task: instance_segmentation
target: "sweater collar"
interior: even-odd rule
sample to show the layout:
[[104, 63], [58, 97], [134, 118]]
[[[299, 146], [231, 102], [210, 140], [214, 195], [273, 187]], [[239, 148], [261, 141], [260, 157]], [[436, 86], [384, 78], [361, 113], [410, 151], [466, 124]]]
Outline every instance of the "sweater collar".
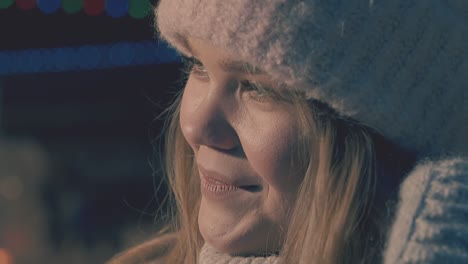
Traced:
[[275, 255], [276, 256], [262, 257], [245, 257], [233, 256], [223, 253], [219, 252], [215, 249], [206, 243], [201, 250], [199, 264], [216, 264], [220, 263], [227, 264], [275, 264], [279, 263], [279, 257]]

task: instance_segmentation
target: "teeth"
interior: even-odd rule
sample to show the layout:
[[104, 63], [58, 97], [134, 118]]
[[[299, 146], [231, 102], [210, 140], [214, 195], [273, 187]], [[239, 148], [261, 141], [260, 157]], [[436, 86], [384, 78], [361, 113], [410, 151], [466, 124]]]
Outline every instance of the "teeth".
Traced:
[[239, 188], [235, 186], [229, 185], [214, 185], [207, 182], [204, 183], [204, 184], [206, 188], [213, 192], [226, 192], [238, 190]]

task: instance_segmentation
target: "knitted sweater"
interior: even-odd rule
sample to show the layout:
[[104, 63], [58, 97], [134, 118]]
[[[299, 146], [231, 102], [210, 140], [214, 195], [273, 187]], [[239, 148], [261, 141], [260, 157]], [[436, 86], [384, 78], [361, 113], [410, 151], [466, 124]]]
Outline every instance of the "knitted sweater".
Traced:
[[202, 249], [200, 253], [200, 257], [199, 264], [275, 264], [279, 263], [279, 259], [277, 256], [261, 257], [234, 257], [227, 254], [221, 253], [209, 245], [205, 244]]
[[400, 190], [400, 203], [393, 226], [390, 232], [384, 257], [384, 263], [388, 264], [399, 263], [468, 263], [468, 158], [455, 158], [439, 161], [428, 161], [416, 167], [403, 183]]

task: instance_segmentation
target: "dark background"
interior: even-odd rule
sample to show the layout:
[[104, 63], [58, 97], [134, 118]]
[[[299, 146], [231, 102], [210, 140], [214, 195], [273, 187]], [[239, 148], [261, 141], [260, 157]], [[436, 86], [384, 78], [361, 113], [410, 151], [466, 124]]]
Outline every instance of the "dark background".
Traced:
[[[160, 227], [161, 203], [166, 192], [165, 186], [158, 188], [161, 180], [159, 138], [165, 118], [156, 118], [170, 103], [176, 91], [180, 89], [180, 64], [175, 60], [170, 63], [155, 63], [83, 69], [71, 71], [57, 69], [53, 72], [41, 71], [37, 73], [12, 72], [0, 76], [0, 263], [101, 263], [121, 250], [149, 238]], [[158, 41], [154, 35], [152, 14], [140, 19], [129, 17], [113, 18], [105, 14], [91, 16], [82, 11], [71, 15], [59, 10], [53, 14], [45, 14], [37, 8], [22, 10], [14, 5], [6, 9], [0, 9], [0, 52], [13, 52], [39, 49], [43, 50], [88, 45], [104, 45], [122, 42]], [[12, 62], [0, 60], [0, 66], [5, 68]], [[32, 61], [28, 63], [45, 63]]]

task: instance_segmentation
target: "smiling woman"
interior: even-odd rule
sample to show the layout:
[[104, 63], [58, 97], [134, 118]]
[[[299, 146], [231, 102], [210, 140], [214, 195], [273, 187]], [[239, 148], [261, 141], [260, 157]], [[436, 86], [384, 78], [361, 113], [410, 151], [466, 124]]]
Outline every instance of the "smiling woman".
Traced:
[[111, 263], [317, 263], [438, 263], [442, 260], [460, 264], [468, 261], [466, 207], [468, 167], [467, 125], [466, 92], [468, 80], [462, 76], [468, 69], [466, 18], [445, 1], [328, 1], [312, 0], [302, 1], [262, 0], [256, 1], [162, 0], [156, 10], [157, 26], [162, 37], [186, 57], [187, 79], [185, 87], [170, 110], [171, 118], [166, 134], [166, 172], [174, 203], [173, 217], [165, 230], [154, 239], [119, 255]]
[[[202, 41], [188, 40], [192, 50], [198, 50], [193, 54], [201, 60], [193, 67], [187, 82], [181, 102], [180, 115], [180, 125], [183, 136], [193, 151], [201, 180], [202, 194], [198, 218], [200, 231], [203, 238], [223, 251], [235, 254], [252, 254], [278, 251], [281, 231], [287, 224], [288, 209], [292, 207], [294, 196], [302, 179], [303, 170], [291, 168], [291, 157], [299, 138], [297, 133], [299, 126], [294, 105], [280, 102], [269, 98], [260, 91], [252, 87], [251, 83], [258, 83], [266, 88], [271, 82], [267, 74], [252, 74], [237, 67], [220, 67], [221, 63], [231, 61], [228, 55]], [[268, 238], [268, 243], [260, 238]], [[232, 66], [236, 64], [223, 64]]]

